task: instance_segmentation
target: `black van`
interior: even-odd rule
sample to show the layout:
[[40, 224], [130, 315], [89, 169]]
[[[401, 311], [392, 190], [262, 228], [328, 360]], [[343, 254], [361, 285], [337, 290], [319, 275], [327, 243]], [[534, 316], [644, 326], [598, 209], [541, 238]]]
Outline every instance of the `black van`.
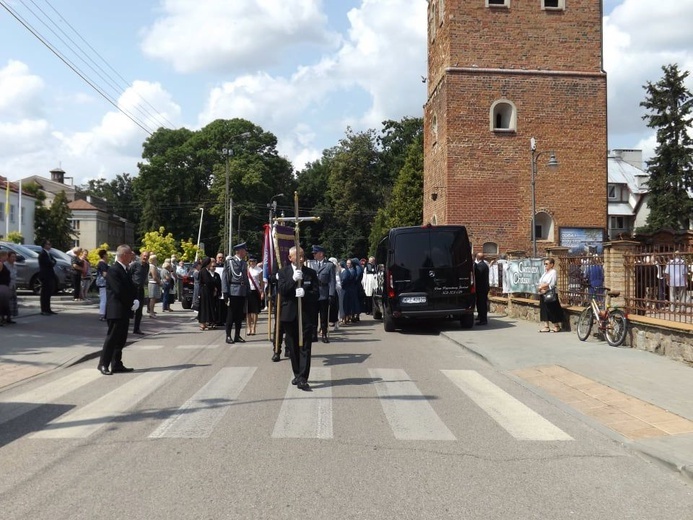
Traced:
[[474, 269], [471, 247], [465, 226], [455, 225], [434, 226], [429, 224], [421, 227], [404, 227], [391, 229], [386, 237], [380, 241], [376, 254], [376, 261], [378, 265], [377, 286], [373, 295], [374, 318], [383, 320], [385, 331], [391, 332], [405, 324], [408, 320], [420, 318], [443, 318], [451, 316], [460, 320], [463, 328], [473, 327], [475, 302]]

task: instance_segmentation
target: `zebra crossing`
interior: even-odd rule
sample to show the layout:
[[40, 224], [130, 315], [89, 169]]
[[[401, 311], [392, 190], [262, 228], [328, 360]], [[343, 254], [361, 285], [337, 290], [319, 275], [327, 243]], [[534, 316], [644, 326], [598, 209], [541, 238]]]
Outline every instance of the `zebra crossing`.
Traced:
[[[271, 367], [232, 367], [221, 368], [171, 414], [157, 418], [158, 423], [147, 436], [151, 440], [171, 438], [196, 439], [208, 438], [236, 404], [244, 403], [244, 393], [253, 379], [267, 377]], [[359, 368], [372, 387], [372, 395], [379, 403], [393, 438], [398, 441], [432, 441], [452, 442], [460, 441], [405, 370], [390, 368]], [[181, 372], [173, 370], [161, 370], [123, 376], [121, 384], [88, 403], [81, 405], [37, 428], [29, 435], [29, 439], [84, 439], [135, 410], [138, 404], [154, 394]], [[514, 440], [544, 442], [574, 440], [571, 436], [476, 371], [470, 370], [440, 370], [441, 384], [452, 385], [451, 391], [455, 398], [470, 400]], [[282, 399], [275, 395], [271, 398], [281, 401], [271, 435], [272, 439], [334, 439], [341, 434], [334, 429], [333, 384], [340, 368], [314, 367], [311, 372], [311, 392], [301, 392], [289, 383]], [[72, 392], [78, 392], [88, 385], [97, 385], [101, 375], [92, 368], [74, 371], [31, 391], [11, 398], [0, 397], [3, 413], [0, 417], [0, 425], [29, 413], [45, 404], [58, 404]]]

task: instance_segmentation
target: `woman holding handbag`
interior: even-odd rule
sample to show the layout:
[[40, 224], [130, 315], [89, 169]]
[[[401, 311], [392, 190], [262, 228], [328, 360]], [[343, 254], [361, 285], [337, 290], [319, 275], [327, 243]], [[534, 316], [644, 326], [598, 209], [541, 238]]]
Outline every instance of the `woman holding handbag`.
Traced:
[[106, 302], [107, 298], [106, 283], [106, 277], [109, 267], [107, 262], [108, 252], [104, 249], [98, 250], [98, 255], [100, 259], [96, 267], [96, 282], [95, 282], [99, 292], [99, 307], [100, 321], [106, 321]]
[[539, 281], [538, 290], [540, 294], [540, 320], [546, 325], [538, 331], [541, 332], [560, 332], [562, 323], [564, 318], [563, 310], [560, 303], [556, 289], [557, 279], [557, 274], [555, 268], [555, 262], [553, 258], [546, 258], [544, 262], [545, 271]]

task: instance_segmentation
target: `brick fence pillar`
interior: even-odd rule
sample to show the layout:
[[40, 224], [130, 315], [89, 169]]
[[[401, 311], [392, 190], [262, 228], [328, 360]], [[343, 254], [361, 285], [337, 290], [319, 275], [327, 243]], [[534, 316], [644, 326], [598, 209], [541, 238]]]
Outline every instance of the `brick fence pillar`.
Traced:
[[614, 291], [620, 291], [620, 297], [612, 299], [612, 304], [621, 307], [625, 307], [625, 298], [626, 294], [634, 294], [634, 277], [630, 278], [630, 287], [627, 286], [624, 257], [628, 253], [634, 253], [641, 244], [635, 241], [621, 240], [609, 242], [604, 244], [604, 271], [605, 285]]

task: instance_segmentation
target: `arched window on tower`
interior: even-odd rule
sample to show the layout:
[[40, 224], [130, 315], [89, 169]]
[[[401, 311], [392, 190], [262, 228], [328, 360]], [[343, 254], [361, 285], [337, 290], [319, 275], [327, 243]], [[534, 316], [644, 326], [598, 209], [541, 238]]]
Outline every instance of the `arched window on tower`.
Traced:
[[490, 130], [496, 132], [515, 132], [517, 127], [516, 107], [512, 102], [506, 99], [498, 100], [493, 103], [490, 110]]
[[554, 241], [554, 222], [551, 216], [545, 212], [537, 212], [535, 218], [535, 235], [537, 240]]

